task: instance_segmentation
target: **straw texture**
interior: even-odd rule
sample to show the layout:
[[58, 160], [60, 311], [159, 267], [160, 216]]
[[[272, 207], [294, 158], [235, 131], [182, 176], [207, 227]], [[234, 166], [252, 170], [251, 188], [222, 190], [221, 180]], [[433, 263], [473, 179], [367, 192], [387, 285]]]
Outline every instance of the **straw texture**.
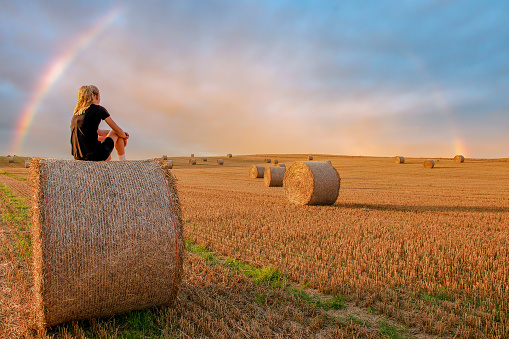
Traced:
[[32, 158], [30, 176], [33, 186], [32, 227], [32, 254], [34, 262], [34, 290], [37, 322], [40, 328], [72, 320], [109, 316], [133, 310], [172, 304], [176, 298], [182, 279], [184, 253], [183, 228], [179, 201], [175, 179], [162, 162], [148, 161], [128, 161], [94, 162]]
[[258, 166], [254, 165], [250, 167], [249, 172], [249, 177], [254, 178], [263, 178], [264, 176], [264, 172], [265, 170], [263, 166]]
[[284, 167], [266, 167], [264, 173], [264, 182], [267, 187], [282, 187], [283, 185], [283, 181], [285, 176], [286, 168]]
[[396, 156], [395, 159], [395, 163], [398, 164], [404, 164], [405, 162], [405, 158], [401, 156]]
[[291, 203], [299, 205], [330, 205], [334, 203], [338, 197], [340, 186], [340, 178], [338, 173], [335, 168], [326, 162], [295, 162], [290, 166], [286, 172], [283, 185], [287, 197]]
[[463, 163], [465, 159], [463, 155], [457, 155], [454, 157], [454, 161], [458, 163]]
[[224, 163], [225, 162], [221, 159], [218, 159], [217, 162], [218, 165], [223, 165]]
[[433, 160], [429, 159], [428, 159], [424, 161], [423, 166], [426, 168], [434, 168], [435, 162]]

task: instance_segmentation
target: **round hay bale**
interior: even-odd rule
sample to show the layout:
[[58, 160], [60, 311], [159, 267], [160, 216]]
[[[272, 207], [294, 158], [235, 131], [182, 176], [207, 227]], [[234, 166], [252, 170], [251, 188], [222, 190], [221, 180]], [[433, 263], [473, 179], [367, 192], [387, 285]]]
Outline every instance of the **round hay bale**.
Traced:
[[181, 212], [175, 178], [161, 161], [114, 161], [96, 162], [33, 158], [30, 170], [30, 177], [33, 185], [32, 228], [32, 253], [34, 272], [34, 290], [37, 324], [41, 328], [73, 320], [101, 317], [109, 317], [115, 314], [156, 306], [170, 305], [175, 301], [182, 279], [185, 250]]
[[223, 165], [224, 163], [225, 162], [221, 159], [218, 159], [217, 162], [218, 165]]
[[463, 163], [465, 159], [463, 155], [457, 155], [454, 157], [454, 161], [458, 163]]
[[313, 156], [312, 155], [308, 155], [308, 160], [313, 160]]
[[164, 162], [165, 167], [166, 166], [170, 169], [174, 168], [173, 167], [173, 161], [171, 160], [167, 160], [169, 161]]
[[283, 185], [286, 195], [291, 203], [299, 205], [331, 205], [336, 201], [339, 193], [340, 185], [340, 176], [333, 166], [325, 162], [295, 162], [290, 166], [286, 172]]
[[25, 168], [29, 168], [30, 166], [30, 162], [29, 161], [25, 161]]
[[325, 160], [325, 162], [330, 163], [328, 164], [332, 165], [331, 160]]
[[272, 163], [273, 161], [273, 164], [278, 164], [278, 159], [273, 159]]
[[434, 160], [428, 159], [424, 161], [423, 166], [426, 168], [434, 168], [435, 163]]
[[249, 173], [249, 177], [254, 178], [263, 178], [265, 169], [263, 166], [258, 166], [254, 165], [250, 167]]
[[167, 160], [167, 155], [164, 155], [162, 156], [163, 160]]
[[227, 154], [227, 158], [232, 158], [232, 154]]
[[192, 157], [190, 158], [194, 158], [194, 154], [189, 155]]
[[266, 158], [265, 161], [267, 163], [271, 163], [271, 159], [270, 158]]
[[14, 157], [13, 156], [9, 156], [8, 158], [8, 162], [10, 163], [14, 163]]
[[274, 166], [278, 167], [286, 167], [285, 164], [281, 163], [279, 163]]
[[286, 168], [284, 167], [266, 167], [264, 173], [264, 182], [267, 187], [282, 187], [283, 185], [283, 181], [285, 176]]
[[207, 157], [203, 157], [202, 160], [205, 162], [207, 162], [208, 158], [207, 160]]
[[189, 162], [190, 165], [196, 165], [196, 159], [190, 159]]
[[398, 164], [404, 164], [405, 162], [405, 158], [401, 156], [396, 156], [395, 159], [395, 163]]

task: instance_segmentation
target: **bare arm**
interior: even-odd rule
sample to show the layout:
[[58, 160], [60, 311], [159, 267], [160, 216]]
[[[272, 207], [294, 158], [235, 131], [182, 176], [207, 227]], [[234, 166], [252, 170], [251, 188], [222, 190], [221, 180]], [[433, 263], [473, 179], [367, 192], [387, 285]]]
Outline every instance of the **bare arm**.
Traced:
[[117, 125], [110, 116], [110, 117], [109, 117], [103, 120], [112, 128], [112, 129], [118, 136], [122, 138], [126, 138], [127, 136], [125, 132]]

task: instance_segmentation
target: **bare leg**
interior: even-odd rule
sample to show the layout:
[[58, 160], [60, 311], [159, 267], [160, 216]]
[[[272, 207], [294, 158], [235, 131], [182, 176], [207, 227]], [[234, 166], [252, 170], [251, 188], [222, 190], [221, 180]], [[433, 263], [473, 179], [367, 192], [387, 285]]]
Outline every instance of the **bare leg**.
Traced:
[[117, 141], [115, 143], [115, 147], [120, 160], [125, 160], [125, 151], [126, 141], [124, 138], [118, 137]]

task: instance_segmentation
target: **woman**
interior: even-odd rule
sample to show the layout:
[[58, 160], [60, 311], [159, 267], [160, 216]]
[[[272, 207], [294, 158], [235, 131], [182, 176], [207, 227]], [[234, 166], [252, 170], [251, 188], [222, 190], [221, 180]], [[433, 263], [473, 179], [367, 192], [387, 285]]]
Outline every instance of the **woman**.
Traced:
[[[92, 85], [80, 87], [78, 94], [78, 100], [71, 123], [71, 136], [72, 154], [76, 160], [100, 161], [111, 160], [111, 153], [115, 147], [120, 160], [125, 160], [125, 149], [129, 135], [125, 132], [114, 122], [105, 108], [99, 105], [100, 101], [100, 94], [98, 88]], [[111, 130], [100, 130], [98, 127], [102, 119], [113, 129]]]

